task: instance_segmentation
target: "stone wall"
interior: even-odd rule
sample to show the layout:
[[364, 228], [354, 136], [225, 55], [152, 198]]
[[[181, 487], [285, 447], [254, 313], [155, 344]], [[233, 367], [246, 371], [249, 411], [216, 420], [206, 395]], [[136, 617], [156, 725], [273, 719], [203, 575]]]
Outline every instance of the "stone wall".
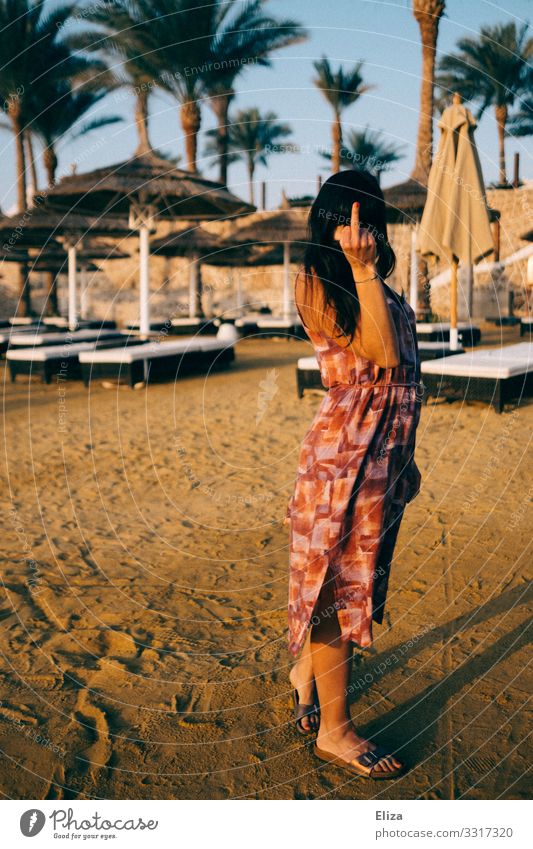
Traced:
[[[235, 308], [237, 282], [240, 277], [244, 302], [255, 308], [266, 305], [278, 314], [282, 307], [283, 270], [281, 266], [245, 268], [218, 268], [205, 265], [202, 274], [205, 287], [204, 304], [206, 314]], [[136, 238], [120, 240], [120, 248], [131, 255], [128, 259], [103, 261], [98, 272], [89, 275], [88, 307], [90, 315], [100, 318], [112, 318], [121, 323], [138, 318], [138, 244]], [[151, 260], [152, 318], [163, 320], [168, 317], [188, 313], [188, 259], [170, 259], [154, 256]], [[489, 205], [501, 211], [501, 259], [528, 244], [519, 237], [532, 224], [533, 186], [529, 185], [517, 190], [488, 190]], [[508, 291], [513, 290], [516, 311], [523, 309], [527, 261], [523, 260], [508, 268], [500, 275], [476, 275], [474, 290], [474, 317], [482, 317], [500, 312], [507, 313]], [[409, 279], [411, 228], [407, 225], [392, 225], [389, 235], [397, 256], [397, 268], [388, 282], [399, 291], [409, 292]], [[3, 277], [0, 281], [0, 314], [12, 315], [16, 302], [15, 274], [11, 273], [9, 264], [3, 264]], [[445, 284], [432, 291], [432, 304], [434, 312], [444, 319], [449, 315], [449, 285]], [[41, 310], [46, 295], [41, 275], [33, 275], [32, 280], [35, 308]], [[59, 288], [61, 312], [66, 313], [66, 277], [62, 276]], [[159, 225], [155, 238], [164, 235], [173, 227], [166, 222]], [[460, 311], [465, 318], [465, 304], [460, 285]], [[431, 275], [438, 273], [445, 266], [432, 263]]]

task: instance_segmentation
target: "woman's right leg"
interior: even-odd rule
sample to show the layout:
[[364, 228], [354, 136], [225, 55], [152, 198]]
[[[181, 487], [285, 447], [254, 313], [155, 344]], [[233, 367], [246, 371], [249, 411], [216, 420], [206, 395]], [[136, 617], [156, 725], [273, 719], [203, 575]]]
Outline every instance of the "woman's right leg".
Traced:
[[[312, 705], [315, 701], [316, 697], [310, 642], [310, 632], [308, 632], [303, 648], [298, 659], [291, 669], [289, 674], [289, 678], [293, 688], [297, 691], [299, 703], [302, 704]], [[301, 727], [306, 731], [316, 730], [318, 726], [318, 718], [315, 714], [311, 716], [304, 716], [300, 721]]]
[[[319, 698], [321, 717], [316, 746], [348, 762], [364, 752], [375, 749], [375, 744], [357, 735], [351, 723], [347, 696], [351, 662], [351, 642], [341, 640], [341, 631], [336, 613], [331, 575], [328, 571], [314, 614], [310, 643], [312, 666]], [[391, 756], [391, 767], [384, 760], [379, 763], [375, 770], [391, 771], [401, 766], [400, 762]]]

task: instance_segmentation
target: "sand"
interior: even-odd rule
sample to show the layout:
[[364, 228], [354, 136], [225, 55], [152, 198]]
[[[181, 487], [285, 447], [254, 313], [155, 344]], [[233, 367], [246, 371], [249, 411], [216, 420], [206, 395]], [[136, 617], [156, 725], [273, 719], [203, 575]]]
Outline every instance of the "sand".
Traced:
[[[396, 749], [414, 768], [394, 784], [363, 781], [317, 761], [291, 724], [286, 637], [287, 530], [282, 521], [294, 478], [299, 444], [320, 400], [319, 394], [295, 395], [295, 360], [311, 352], [305, 341], [240, 342], [232, 371], [134, 391], [70, 382], [64, 390], [24, 380], [4, 385], [5, 457], [1, 494], [5, 530], [2, 557], [0, 744], [4, 754], [0, 790], [9, 798], [234, 798], [289, 799], [325, 798], [442, 799], [525, 798], [531, 753], [525, 742], [531, 677], [527, 667], [531, 525], [533, 403], [498, 415], [482, 403], [441, 403], [423, 408], [416, 460], [423, 475], [423, 491], [407, 509], [396, 552], [386, 615], [370, 650], [355, 650], [351, 700], [357, 728]], [[507, 341], [515, 340], [515, 329], [505, 331]]]

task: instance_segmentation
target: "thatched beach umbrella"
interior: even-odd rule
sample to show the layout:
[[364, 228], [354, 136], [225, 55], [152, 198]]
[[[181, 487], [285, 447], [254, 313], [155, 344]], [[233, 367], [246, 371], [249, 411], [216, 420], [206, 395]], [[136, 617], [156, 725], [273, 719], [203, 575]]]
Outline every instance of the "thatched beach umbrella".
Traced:
[[254, 208], [232, 194], [222, 185], [176, 168], [153, 154], [146, 154], [109, 167], [65, 177], [48, 192], [47, 204], [54, 208], [103, 217], [127, 215], [131, 229], [139, 233], [140, 273], [140, 331], [145, 337], [150, 331], [149, 300], [149, 274], [150, 232], [155, 230], [155, 219], [216, 219], [249, 211]]
[[428, 196], [421, 222], [417, 242], [418, 248], [422, 254], [444, 258], [451, 264], [450, 309], [450, 347], [455, 350], [459, 347], [457, 325], [457, 271], [459, 261], [471, 265], [494, 250], [494, 245], [482, 172], [474, 138], [476, 122], [471, 113], [461, 102], [459, 95], [454, 95], [453, 104], [443, 111], [439, 124], [441, 135], [428, 180]]
[[[296, 245], [301, 255], [301, 249], [307, 242], [309, 207], [290, 207], [287, 203], [286, 207], [271, 211], [254, 213], [250, 215], [241, 217], [223, 227], [217, 228], [227, 245], [252, 247], [261, 246], [276, 246], [283, 251], [284, 278], [283, 297], [283, 318], [289, 318], [292, 313], [292, 297], [290, 279], [291, 247]], [[274, 264], [269, 262], [263, 264]]]
[[[76, 265], [79, 282], [79, 290], [70, 286], [69, 291], [69, 327], [77, 323], [78, 310], [80, 318], [87, 319], [87, 298], [88, 292], [87, 273], [100, 271], [100, 264], [96, 264], [92, 261], [129, 259], [130, 255], [126, 252], [118, 249], [117, 245], [108, 245], [96, 241], [88, 243], [84, 242], [81, 250], [76, 249]], [[61, 273], [66, 273], [65, 264], [67, 260], [65, 252], [59, 243], [59, 250], [48, 245], [44, 248], [29, 250], [27, 259], [29, 272], [34, 271], [46, 271], [54, 275], [54, 286], [56, 286], [56, 278]], [[50, 268], [44, 269], [45, 264], [49, 264]], [[79, 291], [79, 299], [76, 292]]]
[[208, 261], [210, 256], [216, 254], [221, 245], [221, 239], [215, 234], [208, 232], [199, 224], [191, 224], [152, 242], [151, 251], [153, 255], [172, 257], [187, 257], [189, 261], [189, 318], [201, 317], [202, 313], [201, 299], [202, 295], [201, 268], [202, 263]]
[[[98, 237], [125, 237], [131, 235], [131, 231], [125, 223], [109, 217], [102, 219], [76, 214], [65, 215], [42, 208], [29, 210], [21, 216], [0, 217], [0, 261], [9, 261], [10, 257], [33, 249], [57, 251], [60, 244], [66, 253], [68, 274], [68, 321], [70, 329], [74, 329], [77, 323], [77, 254], [87, 240]], [[112, 255], [112, 249], [108, 248], [108, 254]]]

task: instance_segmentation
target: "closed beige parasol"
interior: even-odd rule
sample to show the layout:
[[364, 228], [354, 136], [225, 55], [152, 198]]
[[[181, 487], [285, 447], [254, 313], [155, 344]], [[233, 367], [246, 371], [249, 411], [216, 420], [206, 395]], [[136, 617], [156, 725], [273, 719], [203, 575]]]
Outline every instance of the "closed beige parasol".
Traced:
[[494, 247], [483, 177], [473, 131], [477, 124], [470, 111], [461, 103], [460, 96], [456, 94], [452, 105], [443, 111], [439, 124], [441, 134], [437, 151], [433, 161], [428, 181], [428, 192], [417, 240], [417, 249], [424, 255], [432, 254], [439, 258], [448, 260], [451, 266], [450, 311], [450, 343], [452, 348], [458, 348], [457, 331], [457, 268], [459, 261], [469, 266], [493, 251]]

